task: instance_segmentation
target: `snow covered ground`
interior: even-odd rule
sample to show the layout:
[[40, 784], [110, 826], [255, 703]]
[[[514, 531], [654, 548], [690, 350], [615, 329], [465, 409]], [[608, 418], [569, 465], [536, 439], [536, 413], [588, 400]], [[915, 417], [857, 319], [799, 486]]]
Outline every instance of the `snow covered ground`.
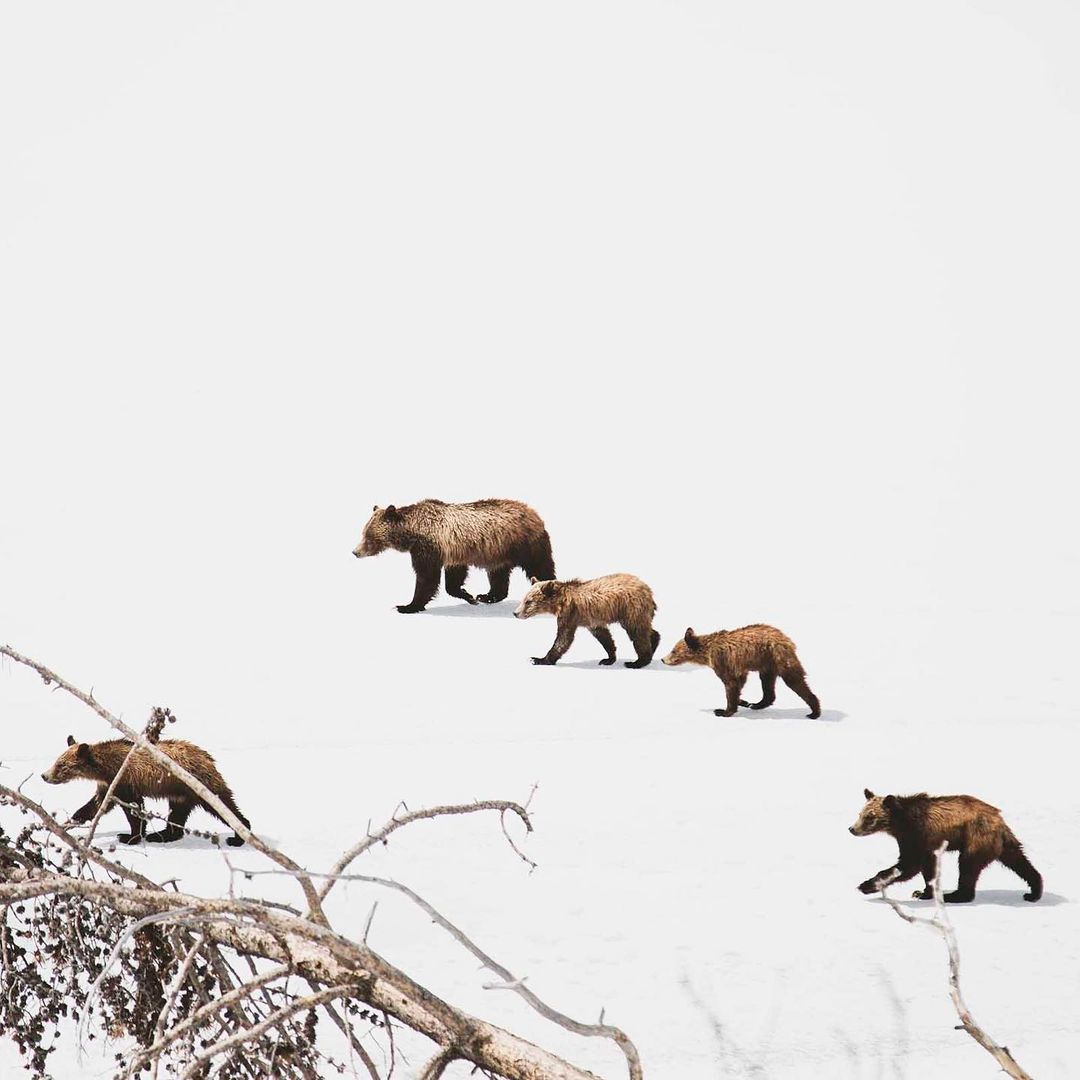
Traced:
[[[898, 21], [855, 4], [670, 4], [382, 8], [251, 6], [67, 13], [4, 12], [0, 91], [24, 105], [3, 115], [3, 352], [2, 639], [52, 666], [135, 724], [161, 703], [181, 717], [175, 732], [212, 750], [256, 830], [316, 870], [398, 806], [535, 794], [532, 875], [485, 817], [414, 825], [369, 858], [368, 869], [404, 880], [557, 1008], [588, 1021], [605, 1011], [639, 1043], [650, 1079], [991, 1077], [995, 1064], [953, 1024], [942, 944], [854, 888], [895, 856], [892, 840], [849, 836], [863, 790], [974, 794], [1001, 807], [1047, 882], [1042, 903], [1021, 903], [1022, 883], [999, 866], [985, 871], [976, 904], [952, 908], [972, 1011], [1038, 1080], [1073, 1075], [1080, 1046], [1080, 800], [1077, 796], [1075, 389], [1078, 202], [1076, 14], [1046, 7], [914, 4]], [[513, 600], [478, 610], [440, 597], [424, 615], [397, 615], [413, 584], [406, 557], [351, 558], [371, 504], [521, 497], [546, 518], [562, 576], [636, 572], [655, 589], [663, 651], [682, 632], [770, 621], [793, 636], [825, 712], [816, 722], [786, 688], [766, 713], [715, 718], [723, 686], [705, 669], [604, 669], [586, 633], [555, 669], [530, 666], [554, 635], [552, 620], [513, 621]], [[377, 897], [370, 944], [439, 994], [609, 1077], [624, 1074], [617, 1050], [548, 1027], [512, 995], [480, 989], [489, 976], [406, 899], [347, 884], [330, 904], [335, 926], [358, 932]], [[5, 784], [39, 772], [73, 735], [108, 737], [91, 713], [7, 663], [0, 668], [0, 756]], [[204, 893], [228, 886], [220, 853], [188, 841], [124, 853], [139, 868]], [[88, 796], [31, 779], [24, 790], [65, 811]], [[58, 1080], [106, 1073], [63, 1048], [53, 1070]], [[17, 1055], [1, 1045], [0, 1076], [17, 1075]], [[259, 891], [290, 895], [290, 881], [260, 879]]]

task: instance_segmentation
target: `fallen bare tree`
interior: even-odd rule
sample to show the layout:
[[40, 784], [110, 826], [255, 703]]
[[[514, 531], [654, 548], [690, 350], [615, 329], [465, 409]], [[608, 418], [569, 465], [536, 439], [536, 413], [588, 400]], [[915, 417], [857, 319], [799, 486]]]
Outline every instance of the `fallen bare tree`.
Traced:
[[[360, 840], [325, 874], [312, 873], [250, 831], [217, 797], [155, 745], [168, 710], [156, 710], [143, 733], [130, 728], [93, 698], [37, 662], [1, 645], [0, 654], [36, 671], [46, 684], [72, 694], [211, 804], [236, 833], [276, 865], [266, 871], [234, 871], [249, 879], [263, 872], [287, 875], [297, 881], [306, 910], [261, 898], [209, 897], [181, 893], [173, 882], [156, 882], [111, 859], [104, 849], [78, 837], [21, 791], [0, 785], [0, 804], [18, 810], [26, 820], [18, 833], [0, 832], [0, 1033], [16, 1040], [34, 1077], [43, 1077], [60, 1031], [76, 1023], [80, 1044], [103, 1036], [117, 1042], [115, 1077], [174, 1075], [186, 1080], [254, 1080], [261, 1077], [307, 1080], [360, 1067], [373, 1080], [388, 1080], [397, 1063], [393, 1031], [408, 1028], [434, 1043], [433, 1057], [415, 1074], [425, 1080], [438, 1080], [453, 1062], [466, 1062], [485, 1075], [513, 1080], [585, 1080], [595, 1075], [504, 1029], [470, 1015], [433, 994], [366, 945], [334, 930], [323, 905], [338, 880], [359, 880], [395, 889], [419, 905], [501, 980], [489, 987], [515, 991], [545, 1018], [577, 1034], [613, 1040], [625, 1057], [630, 1080], [643, 1077], [638, 1050], [623, 1031], [606, 1023], [582, 1024], [549, 1007], [412, 890], [394, 881], [346, 872], [353, 861], [400, 829], [421, 820], [476, 813], [498, 813], [505, 837], [516, 855], [528, 863], [506, 827], [508, 813], [531, 832], [528, 804], [495, 800], [396, 813], [384, 827]], [[334, 1024], [344, 1050], [334, 1058], [318, 1034], [321, 1016]], [[376, 1037], [387, 1062], [380, 1067], [364, 1042]], [[105, 799], [91, 826], [91, 836], [108, 803]]]
[[883, 900], [906, 922], [924, 927], [941, 935], [946, 944], [949, 970], [949, 994], [960, 1021], [959, 1027], [964, 1030], [995, 1059], [1005, 1073], [1016, 1080], [1032, 1080], [1029, 1074], [1016, 1062], [1008, 1048], [996, 1043], [975, 1020], [962, 997], [959, 980], [960, 968], [960, 955], [955, 932], [947, 913], [941, 889], [941, 865], [946, 846], [944, 842], [937, 850], [933, 888], [934, 916], [930, 918], [923, 918], [911, 914], [897, 901], [887, 895], [887, 884], [880, 889]]

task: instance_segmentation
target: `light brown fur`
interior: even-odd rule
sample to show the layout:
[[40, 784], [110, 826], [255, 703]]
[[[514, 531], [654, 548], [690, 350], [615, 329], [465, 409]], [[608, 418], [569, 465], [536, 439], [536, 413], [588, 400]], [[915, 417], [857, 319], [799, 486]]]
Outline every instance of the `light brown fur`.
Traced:
[[910, 796], [877, 796], [867, 788], [863, 793], [867, 800], [850, 832], [859, 837], [885, 831], [897, 840], [900, 849], [898, 863], [860, 884], [859, 889], [866, 893], [877, 891], [892, 883], [909, 879], [922, 870], [926, 887], [915, 895], [919, 898], [932, 899], [936, 864], [936, 853], [943, 843], [947, 850], [960, 852], [960, 878], [957, 891], [944, 895], [946, 902], [966, 902], [974, 898], [976, 882], [983, 868], [994, 860], [1000, 861], [1029, 883], [1031, 891], [1024, 899], [1034, 902], [1042, 896], [1042, 879], [1025, 855], [1021, 844], [1004, 820], [998, 808], [969, 795], [929, 796], [924, 793]]
[[[374, 556], [388, 549], [410, 553], [417, 576], [416, 590], [412, 603], [398, 606], [401, 611], [409, 613], [422, 610], [438, 590], [440, 572], [445, 566], [447, 593], [471, 602], [499, 602], [507, 596], [509, 576], [514, 567], [520, 567], [530, 576], [554, 576], [549, 536], [539, 515], [528, 505], [513, 500], [491, 499], [454, 505], [430, 499], [407, 506], [376, 507], [353, 554], [358, 558]], [[487, 570], [490, 581], [489, 592], [475, 599], [463, 589], [469, 566]]]
[[[146, 836], [149, 842], [163, 842], [180, 838], [188, 815], [198, 805], [220, 819], [219, 814], [153, 758], [149, 751], [138, 747], [128, 761], [112, 799], [141, 808], [144, 798], [168, 800], [170, 808], [169, 823], [164, 831]], [[97, 784], [95, 796], [72, 815], [74, 822], [81, 823], [92, 819], [113, 780], [124, 764], [132, 745], [128, 740], [112, 740], [93, 744], [79, 743], [69, 735], [67, 747], [42, 777], [49, 784], [61, 784], [80, 779], [89, 780]], [[162, 740], [157, 745], [162, 752], [193, 775], [214, 794], [247, 826], [248, 822], [236, 805], [232, 792], [220, 773], [212, 756], [200, 747], [184, 740]], [[122, 842], [135, 843], [145, 835], [145, 819], [124, 807], [132, 832], [120, 837]], [[237, 835], [227, 841], [234, 846], [244, 843]]]
[[[711, 667], [725, 685], [728, 700], [726, 708], [715, 710], [716, 715], [732, 716], [739, 706], [762, 709], [771, 705], [775, 699], [775, 683], [778, 676], [811, 707], [810, 719], [820, 717], [820, 703], [806, 683], [804, 669], [797, 656], [794, 643], [778, 629], [764, 624], [753, 624], [733, 630], [697, 635], [690, 629], [661, 662], [669, 666], [693, 663]], [[763, 695], [762, 700], [752, 705], [740, 698], [749, 671], [760, 673]]]
[[651, 589], [635, 575], [614, 574], [590, 580], [535, 581], [514, 614], [517, 618], [526, 619], [539, 614], [553, 614], [559, 622], [556, 640], [546, 657], [533, 659], [535, 664], [554, 664], [568, 649], [578, 627], [586, 627], [600, 641], [608, 655], [601, 665], [614, 664], [615, 646], [607, 627], [615, 622], [622, 626], [635, 646], [638, 656], [637, 661], [626, 663], [630, 667], [644, 667], [650, 662], [660, 637], [651, 626], [657, 608]]

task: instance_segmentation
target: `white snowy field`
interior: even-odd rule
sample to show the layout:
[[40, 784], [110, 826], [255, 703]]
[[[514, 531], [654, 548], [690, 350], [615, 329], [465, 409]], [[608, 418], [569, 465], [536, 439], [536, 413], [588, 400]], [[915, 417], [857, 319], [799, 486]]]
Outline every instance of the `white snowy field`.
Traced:
[[[212, 751], [257, 831], [315, 871], [398, 806], [534, 794], [531, 875], [488, 817], [412, 825], [359, 868], [404, 880], [557, 1008], [588, 1021], [604, 1010], [638, 1042], [649, 1079], [992, 1077], [995, 1063], [954, 1025], [943, 944], [854, 888], [896, 857], [892, 840], [849, 836], [864, 790], [974, 794], [1000, 807], [1047, 881], [1040, 904], [1022, 903], [1023, 883], [999, 866], [985, 871], [976, 903], [950, 908], [963, 952], [963, 988], [976, 1017], [1038, 1080], [1073, 1075], [1080, 1046], [1080, 831], [1075, 376], [1080, 236], [1078, 13], [1054, 4], [913, 3], [901, 13], [833, 0], [823, 4], [304, 5], [4, 7], [0, 17], [1, 144], [0, 640], [50, 665], [135, 725], [161, 704], [181, 717], [173, 732]], [[562, 577], [632, 571], [653, 585], [664, 652], [679, 633], [767, 621], [792, 635], [825, 711], [817, 722], [783, 686], [772, 710], [717, 719], [723, 686], [705, 669], [599, 669], [600, 647], [584, 632], [557, 668], [532, 668], [555, 624], [509, 617], [525, 581], [515, 573], [508, 603], [478, 610], [440, 596], [424, 615], [396, 614], [413, 589], [406, 556], [351, 557], [372, 503], [520, 497], [545, 517]], [[378, 898], [369, 944], [445, 998], [611, 1078], [626, 1073], [618, 1050], [550, 1028], [513, 995], [480, 988], [490, 977], [403, 897], [350, 883], [337, 889], [329, 913], [339, 929], [359, 932]], [[92, 713], [8, 663], [0, 666], [0, 777], [64, 813], [86, 801], [85, 785], [54, 790], [36, 778], [66, 739], [109, 737]], [[200, 841], [122, 852], [138, 868], [204, 894], [228, 888], [222, 856]], [[52, 1063], [57, 1080], [109, 1073], [65, 1044]], [[238, 887], [290, 898], [292, 882], [262, 877]], [[19, 1075], [16, 1051], [0, 1042], [0, 1076]]]

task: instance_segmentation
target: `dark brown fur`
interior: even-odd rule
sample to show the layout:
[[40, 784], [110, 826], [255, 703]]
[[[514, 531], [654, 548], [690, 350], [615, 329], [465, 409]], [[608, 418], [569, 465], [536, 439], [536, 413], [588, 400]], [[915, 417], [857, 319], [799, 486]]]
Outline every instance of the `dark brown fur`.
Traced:
[[608, 625], [619, 623], [634, 644], [637, 660], [624, 662], [628, 668], [643, 668], [651, 662], [661, 636], [651, 627], [656, 605], [650, 587], [632, 574], [615, 574], [586, 581], [535, 581], [514, 614], [519, 618], [529, 618], [538, 614], [554, 614], [557, 619], [557, 636], [545, 657], [532, 657], [533, 664], [553, 665], [569, 648], [579, 627], [587, 627], [608, 655], [599, 663], [604, 666], [616, 663], [616, 648]]
[[[144, 837], [149, 842], [169, 842], [183, 837], [185, 824], [193, 809], [199, 807], [223, 821], [219, 814], [153, 758], [149, 752], [140, 748], [131, 756], [106, 811], [116, 802], [133, 805], [136, 810], [123, 806], [131, 831], [118, 837], [121, 843], [134, 844]], [[71, 815], [74, 822], [82, 824], [93, 819], [108, 789], [127, 757], [133, 743], [127, 740], [113, 740], [93, 744], [79, 743], [69, 735], [67, 748], [42, 777], [47, 783], [60, 784], [80, 778], [97, 783], [95, 796]], [[246, 827], [250, 828], [248, 820], [237, 807], [230, 789], [220, 774], [211, 755], [196, 745], [182, 740], [162, 740], [157, 745], [160, 750], [193, 775], [225, 804]], [[162, 831], [146, 835], [146, 818], [139, 813], [146, 798], [167, 800], [169, 805], [168, 823]], [[227, 838], [228, 845], [239, 846], [245, 842], [237, 835]]]
[[892, 883], [908, 880], [922, 871], [925, 887], [913, 895], [921, 899], [933, 899], [937, 849], [944, 843], [948, 850], [959, 852], [959, 881], [957, 890], [943, 895], [944, 902], [968, 902], [974, 899], [977, 880], [983, 869], [993, 861], [998, 860], [1028, 883], [1030, 890], [1023, 899], [1033, 902], [1041, 898], [1043, 891], [1042, 877], [1027, 858], [1019, 841], [1005, 822], [997, 808], [976, 798], [965, 795], [931, 797], [924, 793], [908, 796], [877, 796], [865, 788], [866, 803], [849, 832], [860, 837], [884, 831], [898, 840], [899, 861], [858, 885], [863, 893], [873, 893]]
[[[498, 603], [508, 596], [510, 573], [518, 566], [530, 577], [552, 578], [555, 574], [550, 541], [542, 519], [528, 505], [511, 500], [493, 499], [461, 504], [449, 504], [430, 499], [406, 506], [375, 507], [354, 554], [359, 558], [376, 555], [389, 548], [410, 554], [416, 577], [414, 596], [410, 603], [397, 606], [399, 613], [421, 612], [439, 590], [440, 573], [445, 569], [446, 594], [472, 603]], [[488, 571], [489, 592], [475, 597], [463, 589], [470, 566]]]
[[[820, 703], [807, 684], [804, 669], [796, 654], [794, 643], [785, 634], [773, 627], [761, 623], [735, 629], [697, 636], [691, 628], [661, 662], [672, 667], [688, 662], [709, 666], [724, 683], [727, 695], [726, 708], [713, 710], [717, 716], [732, 716], [740, 706], [758, 710], [771, 706], [775, 700], [775, 684], [778, 676], [807, 703], [811, 710], [807, 718], [815, 719], [820, 716]], [[752, 704], [740, 698], [749, 672], [759, 672], [762, 690], [762, 700]]]

